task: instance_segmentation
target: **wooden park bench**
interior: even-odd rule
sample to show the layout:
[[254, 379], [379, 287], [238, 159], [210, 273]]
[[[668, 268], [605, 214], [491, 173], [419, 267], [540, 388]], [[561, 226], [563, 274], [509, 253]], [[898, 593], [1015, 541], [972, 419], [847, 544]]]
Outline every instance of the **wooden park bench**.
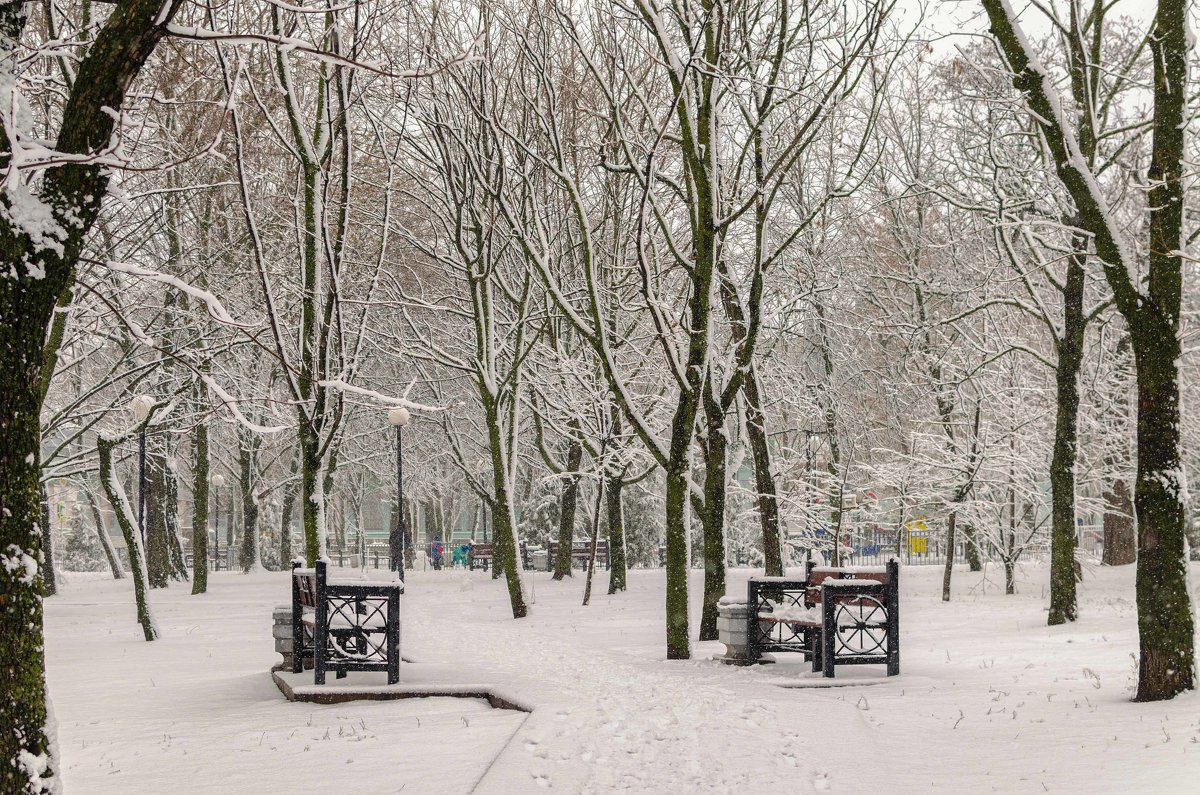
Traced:
[[294, 673], [302, 673], [306, 657], [312, 660], [315, 684], [324, 684], [327, 671], [334, 671], [340, 680], [349, 671], [386, 671], [389, 685], [399, 681], [400, 643], [400, 596], [404, 590], [403, 582], [330, 582], [327, 577], [327, 562], [317, 561], [315, 569], [302, 568], [301, 561], [292, 562], [292, 664]]
[[[592, 556], [591, 541], [576, 541], [572, 543], [571, 555], [572, 563], [579, 562], [585, 570]], [[598, 564], [603, 564], [605, 570], [610, 570], [611, 563], [609, 546], [607, 539], [599, 539], [596, 543], [596, 560]], [[559, 541], [550, 541], [548, 546], [547, 563], [547, 571], [553, 571], [559, 548]]]
[[468, 552], [467, 561], [469, 570], [475, 570], [477, 567], [487, 571], [492, 565], [494, 558], [494, 545], [490, 543], [472, 543]]
[[886, 666], [888, 676], [899, 674], [899, 564], [894, 559], [880, 567], [832, 567], [809, 564], [804, 581], [780, 577], [754, 577], [749, 580], [747, 606], [747, 659], [756, 663], [764, 652], [798, 652], [812, 662], [813, 671], [822, 671], [825, 677], [833, 677], [836, 665], [882, 664]]
[[[468, 570], [474, 570], [478, 568], [489, 570], [494, 563], [495, 557], [494, 543], [481, 543], [471, 542], [468, 553], [467, 558]], [[519, 541], [519, 554], [523, 569], [529, 570], [529, 555], [525, 541]]]
[[[212, 571], [229, 570], [228, 549], [222, 549], [213, 551], [208, 559], [208, 566]], [[193, 568], [194, 558], [194, 553], [189, 547], [184, 554], [184, 565], [189, 569]]]

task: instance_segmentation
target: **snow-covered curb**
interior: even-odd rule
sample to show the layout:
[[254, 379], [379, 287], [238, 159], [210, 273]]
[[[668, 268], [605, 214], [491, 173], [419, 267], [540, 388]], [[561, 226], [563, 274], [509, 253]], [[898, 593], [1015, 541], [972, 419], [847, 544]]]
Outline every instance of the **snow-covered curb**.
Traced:
[[[360, 700], [377, 701], [416, 698], [444, 697], [484, 699], [493, 708], [530, 712], [534, 709], [524, 700], [488, 684], [470, 683], [441, 683], [429, 680], [439, 678], [432, 670], [421, 670], [420, 681], [399, 683], [394, 685], [375, 685], [358, 682], [339, 684], [314, 685], [311, 680], [311, 672], [296, 674], [276, 668], [271, 671], [272, 680], [289, 701], [331, 704]], [[413, 663], [402, 665], [403, 673], [413, 672]], [[439, 668], [431, 665], [429, 669]]]

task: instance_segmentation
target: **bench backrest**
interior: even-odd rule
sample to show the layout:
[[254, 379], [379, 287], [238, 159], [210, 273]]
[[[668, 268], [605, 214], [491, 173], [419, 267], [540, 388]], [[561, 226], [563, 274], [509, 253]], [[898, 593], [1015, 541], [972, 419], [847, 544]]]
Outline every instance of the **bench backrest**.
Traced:
[[[586, 540], [582, 541], [572, 541], [571, 556], [591, 556], [591, 542]], [[596, 546], [597, 555], [602, 556], [606, 554], [608, 549], [608, 543], [607, 539], [597, 539]], [[560, 545], [558, 541], [549, 541], [549, 553], [552, 558], [556, 556]]]
[[318, 562], [318, 569], [303, 568], [299, 562], [294, 562], [292, 567], [293, 589], [294, 600], [305, 607], [315, 608], [317, 604], [317, 583], [318, 575], [324, 573], [322, 562]]
[[494, 546], [490, 543], [472, 543], [470, 546], [470, 554], [476, 557], [493, 557], [494, 553]]
[[822, 584], [829, 580], [868, 580], [886, 585], [898, 576], [898, 562], [892, 558], [884, 567], [837, 567], [818, 565], [811, 562], [807, 566], [806, 587], [806, 603], [810, 606], [821, 604]]

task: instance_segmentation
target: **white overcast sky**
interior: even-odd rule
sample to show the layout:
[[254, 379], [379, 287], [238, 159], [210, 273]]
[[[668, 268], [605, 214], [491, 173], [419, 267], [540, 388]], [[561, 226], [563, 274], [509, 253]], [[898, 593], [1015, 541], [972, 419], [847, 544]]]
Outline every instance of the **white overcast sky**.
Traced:
[[[952, 49], [956, 43], [963, 43], [965, 36], [986, 33], [986, 17], [978, 0], [901, 0], [908, 15], [916, 15], [921, 8], [925, 9], [925, 32], [935, 39], [935, 50]], [[1013, 7], [1017, 9], [1022, 26], [1030, 36], [1036, 38], [1049, 32], [1050, 27], [1043, 14], [1026, 0], [1010, 0]], [[1125, 15], [1149, 21], [1154, 14], [1157, 4], [1154, 0], [1119, 0], [1109, 12], [1110, 17]], [[1061, 18], [1065, 20], [1068, 6], [1063, 0], [1046, 0], [1041, 5], [1056, 8]]]

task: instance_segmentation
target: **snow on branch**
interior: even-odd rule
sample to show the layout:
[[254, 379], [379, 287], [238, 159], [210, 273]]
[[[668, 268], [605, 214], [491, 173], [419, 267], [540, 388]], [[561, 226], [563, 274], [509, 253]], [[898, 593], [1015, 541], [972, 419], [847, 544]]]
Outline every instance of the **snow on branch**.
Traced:
[[351, 384], [339, 379], [320, 380], [317, 384], [323, 387], [337, 390], [341, 392], [359, 395], [370, 398], [385, 405], [403, 407], [415, 411], [433, 413], [449, 411], [449, 406], [434, 406], [414, 402], [402, 397], [398, 398], [385, 395], [379, 392]]
[[101, 263], [110, 270], [171, 286], [201, 301], [205, 304], [212, 319], [222, 324], [245, 330], [254, 329], [258, 324], [239, 322], [231, 316], [217, 297], [208, 291], [194, 286], [176, 277], [138, 266], [109, 260]]
[[195, 374], [217, 395], [234, 416], [236, 420], [250, 431], [261, 434], [269, 434], [287, 430], [293, 426], [287, 425], [265, 426], [255, 423], [240, 412], [236, 405], [236, 399], [222, 388], [210, 375], [198, 370], [194, 370]]
[[390, 71], [379, 62], [358, 61], [341, 55], [323, 50], [302, 39], [280, 35], [256, 33], [229, 33], [193, 26], [170, 24], [166, 26], [168, 34], [177, 38], [235, 44], [266, 44], [278, 47], [285, 51], [297, 51], [306, 53], [318, 60], [334, 66], [342, 66], [365, 71], [391, 78], [406, 79], [429, 77], [459, 64], [476, 62], [480, 58], [474, 54], [479, 40], [471, 42], [463, 53], [438, 66], [427, 69], [404, 70], [397, 72]]

